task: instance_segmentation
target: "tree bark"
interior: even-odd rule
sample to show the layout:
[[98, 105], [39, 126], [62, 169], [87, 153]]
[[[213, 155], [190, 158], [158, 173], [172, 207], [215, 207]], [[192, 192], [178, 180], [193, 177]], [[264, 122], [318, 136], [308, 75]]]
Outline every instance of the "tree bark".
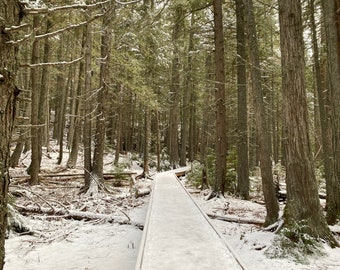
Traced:
[[[315, 17], [315, 4], [313, 0], [310, 0], [309, 3], [310, 13], [311, 33], [312, 37], [313, 55], [315, 75], [315, 82], [317, 94], [319, 108], [318, 109], [320, 121], [321, 129], [321, 141], [323, 156], [323, 160], [324, 170], [326, 185], [326, 194], [330, 195], [326, 201], [326, 209], [331, 208], [333, 206], [328, 206], [329, 202], [329, 197], [332, 193], [332, 187], [331, 182], [332, 172], [331, 148], [328, 133], [329, 128], [326, 115], [325, 104], [325, 96], [323, 92], [322, 78], [321, 65], [320, 66], [319, 52], [317, 36]], [[330, 219], [330, 223], [332, 223]]]
[[279, 212], [279, 208], [278, 201], [276, 197], [272, 171], [272, 167], [270, 147], [270, 138], [266, 119], [265, 106], [263, 98], [263, 91], [261, 79], [261, 75], [258, 44], [255, 21], [253, 2], [252, 0], [245, 0], [244, 2], [247, 13], [246, 17], [249, 45], [249, 56], [251, 65], [250, 69], [253, 94], [255, 108], [256, 136], [258, 144], [258, 150], [260, 163], [262, 183], [264, 198], [266, 203], [267, 217], [266, 215], [265, 227], [277, 221]]
[[96, 112], [97, 116], [96, 121], [96, 128], [93, 161], [92, 173], [98, 177], [100, 181], [103, 179], [103, 164], [105, 141], [106, 125], [107, 107], [107, 103], [108, 85], [110, 73], [109, 70], [110, 53], [111, 41], [111, 29], [110, 25], [112, 13], [108, 12], [103, 18], [102, 28], [101, 45], [101, 54], [100, 77], [100, 90], [97, 97], [97, 108]]
[[216, 117], [216, 135], [215, 142], [216, 164], [215, 182], [213, 188], [215, 193], [224, 193], [225, 184], [226, 180], [226, 158], [227, 154], [226, 131], [226, 115], [225, 100], [226, 102], [225, 93], [225, 71], [224, 64], [225, 66], [224, 55], [223, 20], [222, 4], [222, 0], [213, 0], [214, 22], [214, 33], [215, 55], [215, 95]]
[[[91, 173], [92, 169], [91, 152], [92, 147], [91, 146], [91, 114], [92, 116], [91, 105], [92, 71], [92, 24], [87, 22], [85, 33], [85, 77], [84, 100], [84, 122], [83, 133], [84, 155], [84, 168], [85, 180], [84, 184], [85, 192], [89, 189], [91, 182]], [[90, 16], [88, 13], [88, 19]]]
[[170, 92], [170, 103], [169, 126], [169, 155], [171, 166], [174, 168], [178, 166], [179, 162], [178, 130], [179, 118], [180, 91], [180, 40], [184, 26], [184, 8], [182, 4], [179, 4], [174, 7], [175, 8], [174, 15], [174, 22], [172, 38], [174, 48], [173, 51], [172, 68]]
[[332, 149], [330, 154], [332, 163], [332, 168], [331, 173], [327, 187], [327, 220], [329, 224], [335, 224], [340, 216], [340, 52], [339, 54], [340, 47], [339, 42], [340, 36], [339, 15], [338, 10], [340, 7], [339, 1], [323, 1], [323, 14], [325, 27], [327, 48], [327, 52], [328, 74], [329, 78], [328, 82], [330, 90], [331, 110], [332, 140]]
[[331, 233], [322, 212], [318, 195], [318, 190], [317, 183], [314, 172], [310, 142], [307, 109], [307, 99], [305, 89], [305, 77], [304, 73], [305, 69], [302, 19], [300, 1], [290, 0], [279, 0], [279, 12], [280, 32], [282, 71], [283, 102], [284, 106], [285, 140], [286, 171], [287, 203], [284, 212], [284, 227], [291, 231], [297, 224], [304, 233], [316, 238], [322, 238], [332, 246], [337, 246], [338, 244]]
[[19, 92], [15, 84], [15, 79], [17, 71], [17, 47], [7, 42], [13, 39], [13, 34], [3, 30], [7, 27], [19, 25], [21, 11], [19, 2], [15, 0], [0, 0], [0, 270], [2, 270], [4, 266], [5, 250], [5, 240], [7, 225], [7, 211], [9, 176], [9, 168], [10, 146], [13, 128], [13, 124], [15, 116], [16, 98]]
[[[41, 141], [39, 141], [39, 134], [40, 130], [39, 123], [39, 100], [40, 96], [39, 75], [38, 68], [31, 68], [30, 72], [31, 88], [32, 93], [31, 96], [32, 103], [31, 101], [31, 163], [28, 169], [28, 173], [29, 173], [31, 177], [29, 181], [29, 185], [35, 185], [39, 183], [38, 175], [40, 168], [40, 159], [39, 155], [41, 146]], [[39, 61], [39, 42], [35, 39], [32, 46], [32, 52], [31, 63], [36, 65]], [[33, 17], [33, 29], [37, 30], [40, 25], [40, 20], [37, 14], [36, 16]]]
[[248, 200], [249, 198], [249, 186], [250, 184], [249, 177], [248, 144], [248, 136], [247, 113], [248, 109], [247, 106], [246, 65], [246, 50], [245, 27], [245, 22], [244, 18], [245, 14], [245, 9], [243, 1], [235, 0], [236, 7], [237, 47], [237, 83], [238, 105], [238, 116], [237, 120], [238, 122], [238, 151], [237, 174], [237, 191], [242, 198]]

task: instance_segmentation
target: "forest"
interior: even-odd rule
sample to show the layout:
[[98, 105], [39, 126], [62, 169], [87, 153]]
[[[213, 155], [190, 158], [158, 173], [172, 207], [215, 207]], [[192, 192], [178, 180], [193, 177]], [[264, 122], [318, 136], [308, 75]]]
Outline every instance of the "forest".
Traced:
[[[319, 248], [317, 242], [323, 242], [334, 248], [339, 247], [333, 227], [338, 224], [340, 214], [340, 1], [299, 0], [103, 0], [0, 0], [0, 265], [0, 269], [4, 268], [6, 234], [10, 209], [15, 208], [14, 197], [27, 192], [22, 190], [41, 186], [46, 177], [57, 177], [60, 172], [69, 174], [70, 178], [78, 176], [77, 192], [89, 198], [107, 191], [107, 179], [128, 179], [130, 187], [143, 179], [150, 180], [155, 173], [186, 166], [192, 167], [188, 177], [193, 185], [209, 192], [207, 199], [230, 197], [248, 201], [254, 199], [253, 178], [259, 172], [261, 195], [264, 207], [263, 227], [284, 235], [290, 242]], [[137, 197], [149, 194], [144, 188], [132, 187]], [[137, 177], [131, 167], [131, 163], [140, 165], [140, 172]], [[126, 164], [127, 155], [133, 162]]]

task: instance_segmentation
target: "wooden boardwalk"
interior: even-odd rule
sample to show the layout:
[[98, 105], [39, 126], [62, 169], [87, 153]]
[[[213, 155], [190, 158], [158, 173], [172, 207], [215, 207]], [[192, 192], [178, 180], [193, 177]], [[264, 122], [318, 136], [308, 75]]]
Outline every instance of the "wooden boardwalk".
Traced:
[[242, 265], [240, 261], [217, 231], [212, 225], [207, 217], [193, 200], [189, 193], [185, 190], [173, 172], [157, 174], [155, 181], [152, 196], [150, 203], [142, 240], [135, 270], [189, 270], [193, 269], [197, 270], [201, 269], [208, 270], [212, 269], [217, 270], [223, 269], [232, 270], [236, 270], [245, 269]]

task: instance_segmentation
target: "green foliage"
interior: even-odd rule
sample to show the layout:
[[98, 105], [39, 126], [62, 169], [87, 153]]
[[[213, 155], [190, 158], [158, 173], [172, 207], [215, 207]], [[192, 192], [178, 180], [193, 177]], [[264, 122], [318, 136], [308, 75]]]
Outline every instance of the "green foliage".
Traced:
[[161, 152], [161, 171], [171, 170], [172, 169], [171, 166], [170, 160], [168, 152], [168, 149], [165, 147], [164, 147]]
[[[204, 163], [204, 165], [198, 161], [193, 161], [191, 171], [188, 175], [188, 181], [194, 186], [199, 188], [202, 183], [202, 172], [205, 164], [205, 167], [208, 181], [210, 186], [212, 186], [215, 180], [215, 168], [216, 158], [215, 154], [214, 149], [208, 147]], [[226, 171], [226, 191], [230, 193], [236, 193], [237, 177], [236, 169], [237, 156], [236, 149], [232, 149], [227, 157], [226, 166], [227, 166]]]
[[275, 238], [272, 246], [266, 251], [266, 255], [270, 258], [292, 258], [295, 262], [307, 264], [309, 259], [305, 255], [313, 255], [311, 254], [324, 255], [323, 248], [319, 239], [313, 238], [310, 233], [312, 229], [302, 221], [291, 224], [287, 227], [284, 227]]
[[201, 184], [202, 181], [201, 180], [202, 176], [203, 164], [202, 164], [198, 161], [193, 161], [191, 165], [191, 169], [189, 173], [187, 174], [187, 178], [189, 183], [197, 188], [199, 188]]

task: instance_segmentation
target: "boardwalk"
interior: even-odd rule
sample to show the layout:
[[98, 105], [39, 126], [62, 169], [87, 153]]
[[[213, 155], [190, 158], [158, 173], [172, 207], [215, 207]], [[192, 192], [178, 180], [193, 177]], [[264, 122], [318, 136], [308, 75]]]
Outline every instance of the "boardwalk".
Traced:
[[144, 230], [144, 233], [136, 266], [136, 270], [188, 270], [193, 269], [197, 270], [201, 269], [208, 270], [212, 269], [217, 270], [221, 269], [234, 270], [244, 269], [227, 246], [225, 242], [211, 224], [206, 216], [202, 212], [179, 182], [174, 173], [161, 173], [156, 176], [152, 197]]

